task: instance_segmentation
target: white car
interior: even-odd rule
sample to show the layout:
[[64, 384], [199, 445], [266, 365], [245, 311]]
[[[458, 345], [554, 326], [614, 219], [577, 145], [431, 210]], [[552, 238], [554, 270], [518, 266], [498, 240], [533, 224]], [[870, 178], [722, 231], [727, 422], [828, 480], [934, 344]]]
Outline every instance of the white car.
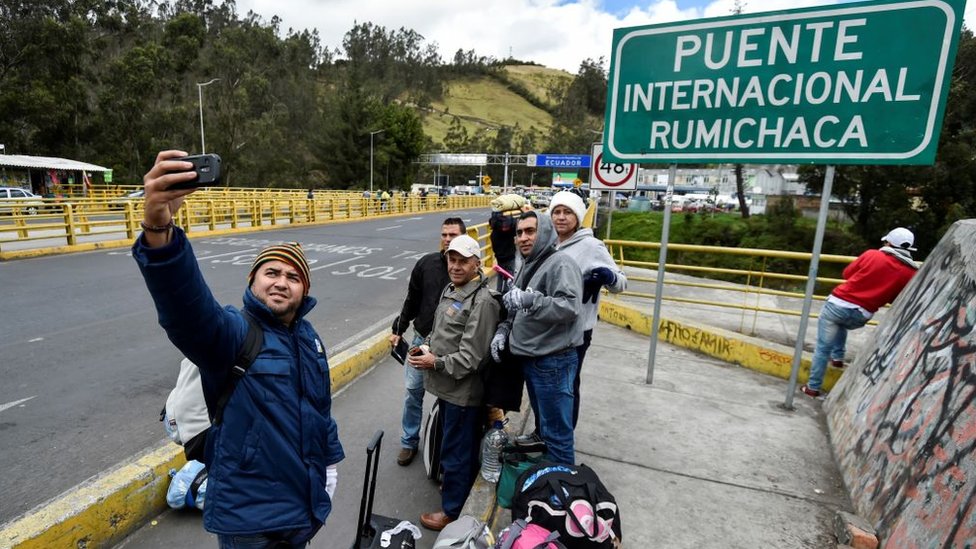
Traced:
[[0, 187], [0, 213], [13, 213], [15, 209], [14, 206], [19, 206], [18, 211], [29, 215], [33, 215], [37, 214], [39, 208], [43, 206], [43, 201], [42, 197], [38, 196], [27, 190], [19, 187]]

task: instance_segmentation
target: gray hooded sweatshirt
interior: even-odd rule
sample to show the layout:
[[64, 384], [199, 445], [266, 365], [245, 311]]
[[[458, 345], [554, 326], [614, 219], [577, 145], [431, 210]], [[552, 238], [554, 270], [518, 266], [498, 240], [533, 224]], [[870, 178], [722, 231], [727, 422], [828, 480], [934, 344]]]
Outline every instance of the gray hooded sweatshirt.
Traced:
[[[579, 266], [567, 255], [558, 251], [547, 256], [528, 282], [527, 287], [537, 294], [530, 308], [516, 312], [509, 339], [510, 350], [514, 355], [540, 357], [580, 346], [583, 341], [583, 320], [581, 316], [582, 277]], [[557, 238], [551, 219], [546, 215], [536, 215], [538, 222], [537, 238], [531, 253], [526, 257], [515, 279], [515, 286], [522, 287], [522, 279], [547, 248], [554, 248]]]
[[[584, 277], [598, 267], [607, 267], [617, 276], [614, 284], [606, 287], [612, 293], [620, 293], [626, 289], [627, 280], [625, 275], [616, 264], [602, 241], [596, 238], [590, 228], [581, 228], [565, 241], [557, 244], [557, 249], [565, 253], [575, 261]], [[598, 296], [596, 301], [591, 301], [582, 304], [583, 330], [593, 330], [598, 317]]]

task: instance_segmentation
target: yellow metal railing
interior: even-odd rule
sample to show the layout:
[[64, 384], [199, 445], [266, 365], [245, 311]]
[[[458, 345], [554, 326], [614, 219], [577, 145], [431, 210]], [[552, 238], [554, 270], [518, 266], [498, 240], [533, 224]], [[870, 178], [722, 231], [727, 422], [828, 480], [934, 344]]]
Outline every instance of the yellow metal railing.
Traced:
[[[683, 264], [669, 261], [664, 265], [665, 275], [665, 285], [721, 291], [726, 295], [741, 294], [741, 299], [703, 299], [664, 295], [661, 299], [673, 302], [743, 310], [741, 330], [747, 312], [753, 312], [752, 332], [754, 332], [759, 313], [767, 313], [791, 316], [800, 316], [801, 310], [759, 306], [759, 299], [762, 295], [803, 299], [804, 292], [766, 287], [770, 281], [793, 282], [798, 287], [807, 280], [808, 276], [774, 271], [767, 267], [771, 259], [798, 261], [808, 265], [813, 255], [809, 253], [751, 248], [738, 248], [668, 243], [668, 250], [707, 255], [745, 256], [759, 262], [758, 267], [742, 269]], [[659, 262], [632, 259], [638, 250], [660, 250], [660, 243], [613, 240], [606, 240], [605, 243], [619, 265], [658, 270]], [[853, 256], [822, 254], [819, 259], [821, 264], [829, 263], [845, 265], [857, 258]], [[822, 286], [833, 287], [844, 279], [817, 276], [816, 282]], [[676, 273], [691, 274], [704, 277], [702, 281], [680, 280], [666, 275]], [[654, 283], [657, 279], [653, 277], [628, 276], [628, 281]], [[626, 291], [621, 294], [644, 298], [655, 298], [653, 293]], [[739, 278], [739, 282], [710, 282], [706, 279], [710, 277]], [[827, 299], [825, 294], [815, 294], [813, 299], [822, 300]]]
[[[260, 190], [228, 191], [218, 189], [200, 191], [190, 196], [174, 221], [188, 233], [201, 234], [271, 226], [290, 226], [333, 221], [421, 212], [446, 211], [487, 206], [490, 196], [472, 196], [425, 197], [396, 195], [387, 200], [368, 199], [355, 192], [334, 192], [316, 191], [313, 199], [306, 198], [307, 191], [286, 193], [277, 195]], [[42, 247], [76, 246], [84, 242], [118, 239], [133, 240], [138, 233], [144, 204], [141, 199], [124, 199], [114, 195], [110, 198], [94, 198], [46, 199], [23, 204], [4, 204], [0, 214], [0, 258], [17, 243], [32, 242]], [[486, 240], [487, 232], [479, 238]]]

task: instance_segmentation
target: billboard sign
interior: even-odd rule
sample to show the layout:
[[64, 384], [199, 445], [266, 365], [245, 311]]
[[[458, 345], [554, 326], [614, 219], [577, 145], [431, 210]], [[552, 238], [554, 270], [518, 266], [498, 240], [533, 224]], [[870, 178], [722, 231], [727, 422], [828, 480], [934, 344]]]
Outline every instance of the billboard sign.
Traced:
[[731, 162], [861, 164], [930, 164], [934, 161], [966, 0], [888, 0], [845, 4], [619, 29], [615, 30], [612, 47], [604, 141], [608, 159], [621, 162], [696, 163]]

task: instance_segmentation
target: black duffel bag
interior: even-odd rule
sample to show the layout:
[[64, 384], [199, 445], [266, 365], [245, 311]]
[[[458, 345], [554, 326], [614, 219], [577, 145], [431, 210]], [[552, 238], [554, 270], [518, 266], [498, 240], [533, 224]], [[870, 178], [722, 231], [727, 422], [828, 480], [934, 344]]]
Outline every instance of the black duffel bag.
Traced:
[[593, 470], [585, 465], [568, 465], [549, 462], [543, 462], [529, 468], [520, 475], [516, 483], [512, 506], [512, 520], [526, 519], [551, 531], [560, 532], [559, 540], [569, 549], [613, 549], [615, 539], [622, 539], [621, 521], [616, 501]]

